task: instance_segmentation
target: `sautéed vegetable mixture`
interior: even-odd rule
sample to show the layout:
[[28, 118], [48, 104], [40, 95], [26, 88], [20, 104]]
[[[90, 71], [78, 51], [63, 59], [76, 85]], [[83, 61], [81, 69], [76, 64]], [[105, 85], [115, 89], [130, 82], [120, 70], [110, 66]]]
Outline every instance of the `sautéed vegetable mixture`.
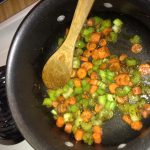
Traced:
[[[56, 126], [65, 129], [63, 130], [69, 134], [73, 134], [76, 141], [83, 141], [89, 145], [94, 143], [101, 144], [103, 131], [102, 126], [105, 122], [113, 117], [115, 111], [118, 110], [122, 113], [122, 120], [130, 126], [134, 130], [140, 131], [143, 125], [141, 121], [142, 118], [147, 118], [150, 114], [150, 105], [144, 95], [148, 98], [150, 95], [150, 85], [145, 85], [143, 81], [146, 76], [150, 75], [150, 65], [147, 63], [141, 65], [139, 60], [130, 57], [125, 53], [118, 56], [111, 53], [107, 45], [113, 43], [117, 42], [118, 36], [121, 31], [123, 24], [123, 22], [118, 18], [112, 21], [108, 19], [103, 19], [97, 16], [88, 19], [85, 24], [77, 40], [73, 60], [73, 69], [71, 77], [67, 84], [63, 87], [56, 90], [48, 90], [48, 97], [43, 100], [43, 105], [49, 108], [56, 122]], [[135, 56], [143, 50], [140, 35], [135, 35], [128, 40], [131, 44], [131, 52], [135, 53]], [[58, 39], [58, 46], [61, 45], [65, 38], [66, 37]], [[67, 28], [65, 37], [68, 32]]]

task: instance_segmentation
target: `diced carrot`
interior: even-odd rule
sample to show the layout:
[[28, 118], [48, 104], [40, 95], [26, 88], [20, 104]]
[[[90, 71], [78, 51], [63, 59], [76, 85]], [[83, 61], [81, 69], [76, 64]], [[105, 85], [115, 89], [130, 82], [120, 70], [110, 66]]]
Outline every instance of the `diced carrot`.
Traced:
[[60, 96], [56, 99], [59, 99], [57, 100], [61, 102], [65, 100], [66, 99], [62, 96]]
[[98, 49], [97, 52], [98, 58], [101, 59], [105, 58], [111, 55], [110, 54], [110, 53], [108, 48], [106, 47], [102, 47]]
[[78, 129], [77, 129], [74, 136], [76, 140], [77, 141], [81, 141], [83, 137], [84, 132], [82, 131], [84, 130]]
[[105, 70], [107, 67], [107, 63], [102, 63], [100, 66], [101, 71], [102, 70]]
[[98, 60], [99, 58], [98, 54], [98, 50], [94, 50], [92, 53], [92, 57], [94, 60]]
[[60, 103], [57, 107], [57, 111], [60, 113], [62, 113], [66, 112], [67, 108], [67, 103], [62, 103], [61, 105]]
[[60, 116], [57, 118], [57, 119], [56, 123], [57, 127], [62, 127], [64, 124], [64, 118]]
[[120, 61], [123, 61], [128, 57], [127, 54], [121, 54], [119, 58]]
[[71, 97], [68, 99], [68, 103], [71, 105], [75, 104], [76, 102], [76, 98], [75, 97]]
[[90, 78], [93, 79], [98, 79], [98, 74], [96, 72], [92, 72], [90, 75]]
[[86, 110], [84, 110], [81, 115], [82, 118], [84, 122], [88, 122], [91, 118], [92, 117], [92, 113], [90, 111]]
[[102, 46], [102, 47], [107, 45], [107, 43], [106, 39], [103, 38], [102, 40], [101, 38], [99, 42], [100, 46]]
[[93, 136], [94, 143], [99, 144], [101, 143], [102, 139], [100, 134], [98, 133], [93, 133], [92, 137]]
[[74, 78], [73, 80], [75, 87], [81, 87], [81, 80], [78, 78]]
[[87, 99], [90, 97], [86, 94], [84, 94], [83, 93], [82, 98]]
[[82, 68], [79, 68], [77, 72], [77, 75], [79, 79], [82, 79], [86, 77], [87, 73], [86, 69]]
[[148, 113], [146, 110], [142, 111], [141, 113], [144, 119], [145, 117], [145, 119], [148, 118], [149, 114], [149, 111]]
[[57, 101], [53, 101], [52, 104], [52, 105], [55, 109], [58, 105], [58, 102]]
[[116, 99], [119, 104], [124, 104], [127, 100], [128, 102], [128, 97], [126, 96], [122, 97], [117, 97]]
[[94, 34], [93, 32], [90, 38], [90, 42], [94, 43], [98, 43], [100, 39], [101, 35], [100, 33], [96, 32]]
[[92, 85], [97, 85], [98, 81], [99, 80], [93, 79], [92, 79], [88, 82]]
[[96, 43], [88, 43], [87, 46], [87, 50], [91, 51], [95, 50], [97, 46]]
[[72, 130], [72, 124], [70, 123], [66, 123], [65, 128], [64, 127], [65, 132], [70, 134]]
[[127, 124], [131, 125], [132, 121], [129, 115], [123, 115], [122, 120], [126, 122]]
[[86, 57], [81, 56], [80, 59], [81, 61], [86, 62], [88, 61], [88, 58]]
[[117, 63], [119, 63], [119, 59], [117, 58], [111, 58], [109, 61], [110, 64]]
[[95, 112], [97, 113], [101, 111], [102, 107], [102, 105], [98, 104], [96, 104], [95, 107]]
[[91, 79], [87, 77], [86, 79], [85, 79], [87, 83], [89, 83]]
[[83, 62], [81, 65], [81, 67], [85, 69], [87, 71], [93, 67], [93, 64], [90, 62]]
[[87, 26], [93, 26], [94, 24], [94, 20], [91, 18], [90, 17], [87, 21]]
[[107, 28], [102, 31], [103, 35], [108, 36], [109, 34], [112, 30], [112, 28]]
[[143, 125], [141, 121], [136, 121], [131, 123], [131, 128], [138, 131], [142, 129]]
[[144, 104], [144, 109], [148, 112], [150, 113], [150, 104]]
[[102, 128], [100, 126], [96, 125], [94, 126], [93, 127], [93, 132], [96, 133], [100, 133], [98, 134], [102, 135]]
[[111, 83], [109, 86], [109, 89], [112, 94], [116, 93], [115, 92], [115, 89], [119, 86], [115, 83]]
[[130, 81], [130, 78], [128, 74], [123, 73], [118, 75], [117, 75], [115, 79], [118, 86], [119, 85], [120, 86], [125, 85], [129, 85]]
[[89, 50], [85, 50], [83, 53], [83, 56], [89, 58], [92, 54]]
[[131, 50], [133, 53], [137, 53], [136, 54], [141, 52], [143, 48], [141, 44], [133, 44], [131, 48]]
[[138, 86], [133, 88], [132, 89], [133, 94], [138, 95], [142, 93], [142, 91], [141, 87]]
[[98, 88], [98, 86], [94, 85], [92, 85], [90, 89], [90, 94], [93, 94]]
[[109, 67], [110, 70], [113, 71], [120, 71], [121, 68], [120, 63], [116, 62], [114, 63], [112, 63]]
[[139, 66], [139, 70], [141, 74], [142, 75], [150, 75], [150, 65], [148, 64], [142, 64]]

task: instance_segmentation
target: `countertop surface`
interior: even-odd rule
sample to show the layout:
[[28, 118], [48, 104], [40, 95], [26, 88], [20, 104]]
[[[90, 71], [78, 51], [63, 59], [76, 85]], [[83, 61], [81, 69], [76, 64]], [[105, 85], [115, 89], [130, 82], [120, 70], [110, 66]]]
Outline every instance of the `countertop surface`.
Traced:
[[[29, 12], [36, 3], [34, 3], [34, 4], [28, 7], [22, 11], [12, 17], [1, 23], [0, 24], [0, 66], [2, 66], [6, 64], [6, 61], [10, 45], [13, 37], [16, 31], [16, 30], [26, 14]], [[23, 141], [18, 144], [14, 145], [10, 145], [8, 146], [0, 144], [0, 150], [33, 150], [33, 149], [27, 142], [27, 141], [23, 140], [25, 141]]]

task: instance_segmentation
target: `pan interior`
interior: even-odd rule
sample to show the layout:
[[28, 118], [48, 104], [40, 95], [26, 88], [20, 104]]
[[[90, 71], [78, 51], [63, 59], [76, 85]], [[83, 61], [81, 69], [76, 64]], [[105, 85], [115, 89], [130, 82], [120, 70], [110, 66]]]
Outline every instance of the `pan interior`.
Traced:
[[[99, 13], [95, 12], [90, 15], [91, 16], [100, 16], [105, 19], [110, 19], [112, 20], [116, 18], [120, 18], [123, 22], [124, 24], [121, 32], [119, 35], [117, 43], [113, 44], [109, 44], [109, 48], [112, 54], [121, 55], [119, 54], [125, 53], [130, 57], [134, 57], [138, 59], [143, 63], [145, 62], [149, 62], [150, 53], [149, 48], [150, 50], [149, 34], [150, 36], [150, 29], [141, 22], [138, 20], [128, 15], [118, 13], [110, 12], [103, 12]], [[144, 130], [150, 126], [150, 119], [143, 120], [144, 127], [142, 131], [138, 132], [137, 131], [133, 131], [127, 124], [122, 121], [120, 112], [118, 111], [117, 111], [113, 118], [105, 123], [103, 126], [103, 138], [102, 136], [103, 141], [102, 144], [105, 145], [116, 145], [121, 143], [128, 142], [132, 140], [141, 134]], [[43, 55], [44, 59], [44, 62], [53, 54], [57, 47], [57, 42], [59, 37], [63, 37], [66, 28], [69, 27], [70, 22], [66, 20], [63, 24], [63, 21], [60, 29], [60, 26], [55, 32], [54, 37], [50, 37], [48, 41], [46, 42]], [[137, 34], [141, 37], [142, 41], [143, 50], [141, 53], [137, 54], [133, 54], [130, 49], [131, 48], [131, 44], [129, 41], [130, 37], [131, 37], [136, 34]]]

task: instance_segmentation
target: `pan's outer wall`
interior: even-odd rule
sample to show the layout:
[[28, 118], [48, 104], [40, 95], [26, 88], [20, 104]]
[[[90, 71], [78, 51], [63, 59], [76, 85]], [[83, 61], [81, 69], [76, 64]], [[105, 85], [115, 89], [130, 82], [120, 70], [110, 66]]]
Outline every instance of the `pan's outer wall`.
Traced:
[[[33, 147], [38, 150], [63, 150], [68, 149], [64, 144], [65, 142], [70, 140], [70, 138], [64, 134], [65, 133], [56, 128], [53, 121], [49, 126], [47, 115], [39, 106], [41, 98], [41, 93], [38, 85], [41, 82], [40, 77], [40, 73], [45, 60], [42, 60], [42, 49], [45, 44], [49, 38], [53, 39], [54, 35], [58, 28], [61, 28], [62, 24], [65, 28], [67, 23], [67, 22], [71, 20], [76, 4], [76, 0], [62, 0], [58, 1], [54, 0], [44, 0], [33, 10], [28, 15], [23, 22], [19, 28], [14, 38], [11, 46], [7, 63], [7, 73], [6, 77], [8, 98], [10, 107], [14, 118], [22, 134]], [[150, 4], [149, 0], [121, 0], [123, 1], [117, 0], [96, 0], [95, 4], [93, 9], [98, 10], [106, 10], [102, 3], [110, 3], [114, 6], [106, 11], [121, 11], [125, 13], [129, 13], [133, 16], [140, 19], [143, 22], [150, 28]], [[150, 145], [149, 141], [150, 139], [150, 130], [147, 130], [142, 137], [137, 138], [128, 144], [127, 145], [126, 149], [131, 149], [142, 150], [147, 149]], [[72, 149], [84, 150], [85, 149], [100, 149], [100, 146], [92, 146], [90, 147], [85, 144], [76, 143], [72, 140], [75, 144]], [[57, 22], [57, 17], [63, 14], [66, 16], [66, 20], [61, 23]], [[116, 147], [112, 147], [108, 148], [101, 147], [101, 149], [116, 149]], [[53, 52], [51, 50], [51, 55]]]

